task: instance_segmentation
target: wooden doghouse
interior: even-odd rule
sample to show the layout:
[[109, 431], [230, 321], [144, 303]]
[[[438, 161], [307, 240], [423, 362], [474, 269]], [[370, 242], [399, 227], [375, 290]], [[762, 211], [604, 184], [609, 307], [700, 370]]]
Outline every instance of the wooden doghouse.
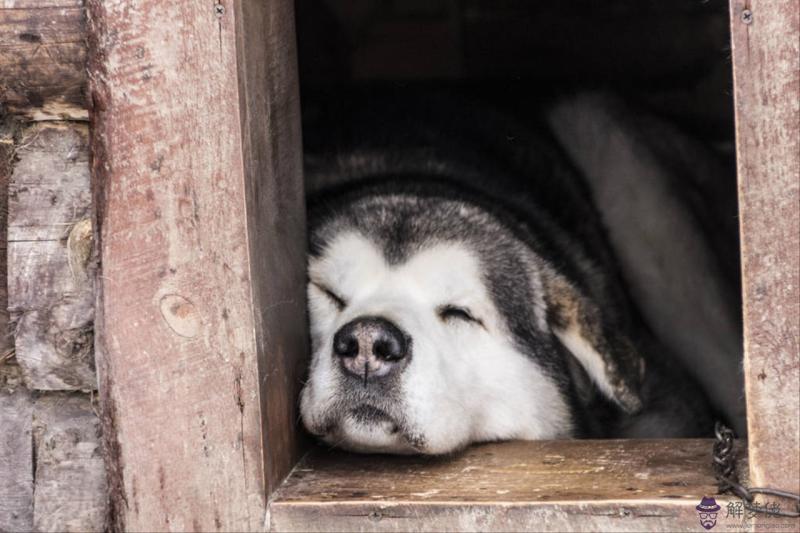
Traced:
[[[296, 400], [307, 359], [305, 296], [305, 221], [294, 5], [291, 0], [85, 0], [5, 0], [0, 9], [0, 101], [6, 113], [0, 129], [0, 185], [8, 185], [8, 305], [14, 333], [0, 345], [0, 529], [295, 531], [330, 530], [697, 530], [696, 504], [710, 494], [723, 506], [737, 498], [717, 493], [708, 440], [521, 442], [478, 446], [452, 459], [358, 457], [309, 447], [297, 426]], [[750, 484], [800, 492], [800, 99], [800, 8], [795, 0], [731, 0], [729, 14], [734, 80], [749, 442], [739, 442], [740, 471]], [[470, 68], [483, 72], [497, 65], [477, 59], [468, 66], [452, 61], [452, 50], [442, 46], [429, 56], [426, 68], [454, 76]], [[355, 73], [386, 74], [387, 65], [368, 49], [358, 52]], [[430, 37], [465, 27], [428, 25]], [[325, 65], [318, 62], [307, 75], [323, 75]]]

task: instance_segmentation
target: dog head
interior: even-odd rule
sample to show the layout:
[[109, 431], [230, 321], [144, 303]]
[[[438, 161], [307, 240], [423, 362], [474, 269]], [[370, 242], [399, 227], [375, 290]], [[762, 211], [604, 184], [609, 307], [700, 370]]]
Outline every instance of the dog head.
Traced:
[[574, 426], [570, 396], [573, 386], [569, 358], [576, 360], [598, 389], [628, 411], [639, 408], [633, 366], [640, 364], [634, 353], [622, 358], [610, 355], [609, 346], [620, 343], [604, 333], [600, 312], [568, 281], [492, 212], [477, 204], [435, 195], [387, 193], [348, 197], [312, 216], [308, 293], [313, 354], [307, 382], [301, 394], [301, 415], [306, 428], [325, 442], [354, 451], [439, 454], [453, 451], [472, 442], [507, 439], [545, 439], [571, 436]]

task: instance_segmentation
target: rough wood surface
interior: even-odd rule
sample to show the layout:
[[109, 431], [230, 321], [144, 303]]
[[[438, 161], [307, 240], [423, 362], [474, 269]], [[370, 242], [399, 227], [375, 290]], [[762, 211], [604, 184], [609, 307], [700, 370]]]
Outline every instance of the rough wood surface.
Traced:
[[106, 494], [105, 471], [101, 449], [99, 420], [95, 415], [88, 395], [78, 394], [53, 393], [37, 398], [33, 414], [33, 431], [35, 451], [34, 531], [104, 531], [106, 517]]
[[242, 16], [237, 18], [238, 30], [242, 43], [237, 50], [239, 64], [246, 66], [240, 80], [240, 109], [246, 182], [247, 222], [259, 365], [264, 376], [261, 382], [261, 405], [265, 426], [265, 462], [268, 494], [275, 489], [299, 459], [304, 443], [297, 429], [297, 400], [307, 365], [307, 336], [305, 292], [306, 276], [305, 219], [300, 114], [292, 2], [282, 1], [268, 10], [262, 3], [249, 1], [241, 4]]
[[33, 400], [29, 391], [23, 387], [15, 387], [13, 390], [6, 386], [4, 381], [0, 381], [0, 532], [33, 531], [33, 462], [32, 439], [32, 420]]
[[[696, 507], [702, 497], [717, 493], [711, 466], [711, 440], [694, 440], [630, 441], [561, 441], [515, 442], [475, 446], [453, 457], [435, 458], [356, 455], [317, 449], [304, 458], [276, 494], [269, 508], [269, 527], [274, 531], [597, 531], [698, 531]], [[722, 507], [729, 498], [718, 496], [717, 501]]]
[[39, 123], [24, 129], [16, 147], [16, 160], [9, 190], [8, 269], [9, 309], [14, 322], [16, 359], [22, 368], [29, 388], [56, 390], [89, 390], [97, 388], [92, 350], [93, 282], [85, 271], [90, 233], [86, 231], [91, 210], [91, 197], [88, 155], [88, 127], [78, 123]]
[[92, 0], [88, 1], [93, 133], [93, 180], [101, 265], [96, 344], [106, 450], [111, 461], [109, 485], [117, 530], [255, 530], [263, 527], [266, 496], [288, 471], [294, 455], [296, 370], [305, 358], [304, 246], [301, 159], [291, 0], [228, 2], [142, 0], [136, 4]]
[[0, 366], [13, 355], [13, 339], [9, 326], [7, 279], [7, 243], [8, 187], [12, 170], [14, 137], [14, 125], [11, 120], [0, 116]]
[[731, 0], [731, 19], [735, 89], [739, 192], [743, 279], [746, 394], [750, 448], [750, 476], [753, 484], [800, 492], [800, 208], [800, 69], [800, 11], [796, 0]]
[[107, 496], [105, 488], [105, 472], [100, 447], [99, 420], [95, 415], [88, 395], [59, 393], [51, 393], [39, 396], [22, 386], [21, 381], [14, 379], [6, 366], [0, 374], [0, 531], [102, 531], [105, 525]]
[[82, 0], [4, 0], [0, 5], [0, 104], [5, 105], [10, 112], [36, 120], [66, 118], [83, 120], [87, 119], [85, 91], [86, 79], [85, 63], [86, 59], [85, 19]]

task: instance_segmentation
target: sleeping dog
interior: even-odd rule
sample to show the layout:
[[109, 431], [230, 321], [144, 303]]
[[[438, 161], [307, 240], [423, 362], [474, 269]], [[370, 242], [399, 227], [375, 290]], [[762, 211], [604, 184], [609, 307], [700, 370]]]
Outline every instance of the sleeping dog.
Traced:
[[[707, 435], [715, 412], [736, 424], [742, 415], [738, 388], [738, 324], [717, 263], [682, 203], [669, 195], [653, 210], [650, 200], [670, 181], [647, 167], [656, 163], [631, 132], [631, 117], [618, 102], [605, 97], [581, 96], [551, 105], [537, 119], [518, 123], [499, 111], [437, 97], [411, 98], [404, 104], [392, 99], [371, 98], [356, 105], [322, 104], [305, 125], [309, 226], [308, 292], [312, 353], [308, 379], [301, 393], [301, 414], [306, 429], [326, 443], [359, 452], [444, 454], [481, 441], [586, 437], [648, 438]], [[616, 155], [603, 152], [615, 138], [621, 159], [627, 150], [646, 175], [613, 168]], [[697, 243], [696, 248], [675, 250], [675, 239]], [[673, 139], [685, 142], [678, 132], [668, 130]], [[703, 280], [693, 286], [687, 278]]]

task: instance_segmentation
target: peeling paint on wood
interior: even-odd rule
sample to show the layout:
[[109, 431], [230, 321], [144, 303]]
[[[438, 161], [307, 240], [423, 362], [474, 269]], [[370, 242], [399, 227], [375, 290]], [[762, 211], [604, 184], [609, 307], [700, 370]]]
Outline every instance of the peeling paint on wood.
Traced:
[[[797, 0], [731, 0], [731, 16], [736, 114], [736, 127], [743, 279], [746, 394], [750, 448], [750, 475], [753, 485], [800, 492], [800, 208], [800, 68], [800, 11]], [[745, 7], [751, 11], [746, 23], [741, 16]]]
[[292, 1], [226, 2], [220, 14], [212, 2], [144, 0], [137, 3], [87, 1], [89, 28], [93, 183], [100, 263], [96, 347], [114, 523], [111, 530], [256, 530], [262, 528], [267, 495], [286, 475], [297, 457], [295, 399], [307, 350], [304, 301], [305, 241], [298, 98], [294, 59]]
[[[699, 527], [695, 507], [702, 497], [717, 494], [711, 463], [711, 440], [692, 440], [564, 441], [513, 442], [475, 446], [450, 457], [414, 457], [368, 456], [317, 449], [300, 462], [270, 503], [269, 524], [272, 531], [696, 531]], [[717, 496], [717, 502], [724, 506], [729, 497]]]
[[72, 230], [85, 224], [90, 215], [91, 197], [88, 158], [88, 128], [83, 124], [41, 123], [24, 129], [16, 146], [17, 163], [14, 167], [9, 190], [8, 262], [9, 309], [14, 322], [16, 359], [22, 368], [28, 388], [44, 390], [91, 390], [96, 388], [93, 354], [93, 282], [86, 274], [85, 239]]

